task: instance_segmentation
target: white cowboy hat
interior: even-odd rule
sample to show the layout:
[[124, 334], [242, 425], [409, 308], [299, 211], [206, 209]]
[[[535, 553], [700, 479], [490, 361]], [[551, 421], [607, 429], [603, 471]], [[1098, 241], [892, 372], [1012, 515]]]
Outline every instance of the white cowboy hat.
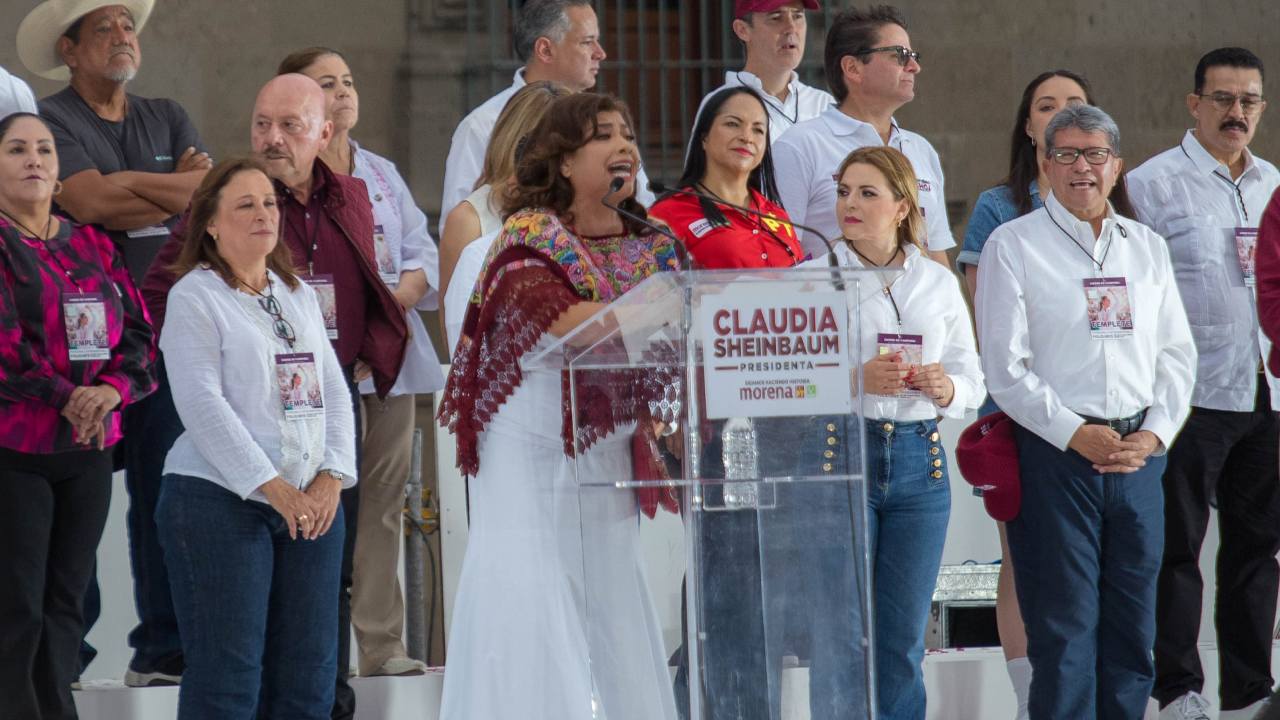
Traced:
[[65, 81], [69, 79], [70, 74], [57, 50], [57, 41], [73, 23], [86, 15], [100, 8], [117, 5], [126, 7], [133, 16], [135, 32], [141, 31], [151, 13], [155, 0], [45, 0], [32, 10], [19, 25], [17, 36], [17, 49], [20, 58], [29, 71], [47, 79]]

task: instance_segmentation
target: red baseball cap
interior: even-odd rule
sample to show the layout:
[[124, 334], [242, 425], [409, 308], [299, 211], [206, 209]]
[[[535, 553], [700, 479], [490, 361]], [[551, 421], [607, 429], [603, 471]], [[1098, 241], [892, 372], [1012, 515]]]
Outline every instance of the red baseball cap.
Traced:
[[958, 441], [955, 454], [957, 463], [964, 479], [981, 493], [987, 513], [997, 521], [1008, 522], [1017, 517], [1020, 508], [1021, 492], [1018, 455], [1013, 422], [1004, 412], [995, 412], [980, 418], [963, 431]]
[[[741, 18], [747, 14], [755, 12], [771, 12], [794, 0], [735, 0], [734, 9], [734, 18]], [[806, 10], [818, 10], [820, 6], [818, 0], [803, 0], [802, 4]]]

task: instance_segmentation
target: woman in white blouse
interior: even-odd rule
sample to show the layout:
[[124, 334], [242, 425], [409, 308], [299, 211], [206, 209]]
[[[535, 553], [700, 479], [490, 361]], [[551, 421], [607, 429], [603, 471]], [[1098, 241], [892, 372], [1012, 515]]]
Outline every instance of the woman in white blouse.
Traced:
[[397, 572], [402, 536], [401, 523], [406, 482], [410, 473], [417, 394], [431, 394], [443, 388], [444, 380], [438, 357], [418, 311], [438, 309], [439, 266], [436, 245], [428, 230], [428, 221], [392, 162], [358, 145], [350, 134], [359, 121], [359, 99], [352, 71], [339, 51], [315, 46], [291, 54], [280, 63], [278, 74], [299, 73], [314, 79], [324, 91], [335, 133], [320, 157], [335, 173], [351, 175], [365, 182], [374, 218], [374, 240], [380, 275], [403, 307], [411, 331], [408, 350], [399, 377], [385, 400], [377, 399], [371, 378], [360, 383], [363, 429], [360, 463], [359, 509], [352, 521], [355, 536], [351, 567], [351, 620], [358, 646], [358, 668], [361, 675], [419, 675], [426, 671], [425, 663], [408, 657], [403, 641], [404, 603]]
[[[257, 159], [233, 159], [212, 168], [193, 196], [184, 247], [175, 268], [180, 277], [168, 296], [167, 324], [160, 339], [177, 410], [185, 429], [167, 456], [157, 516], [187, 664], [180, 693], [179, 717], [247, 720], [256, 717], [328, 720], [333, 701], [337, 645], [337, 594], [344, 533], [340, 491], [355, 484], [354, 417], [341, 367], [328, 340], [316, 293], [291, 272], [288, 250], [279, 242], [276, 191]], [[289, 401], [295, 374], [302, 377], [309, 401], [300, 407]]]
[[[917, 180], [909, 160], [893, 147], [867, 147], [852, 152], [838, 168], [836, 215], [843, 237], [834, 249], [842, 266], [884, 269], [865, 278], [860, 285], [861, 339], [866, 449], [867, 516], [874, 617], [877, 716], [885, 720], [924, 720], [925, 694], [922, 671], [925, 629], [949, 519], [950, 499], [947, 463], [938, 427], [938, 417], [961, 418], [985, 398], [983, 378], [964, 299], [955, 275], [922, 253], [920, 241], [925, 229], [917, 194]], [[825, 473], [832, 471], [831, 448], [821, 439], [813, 452]]]

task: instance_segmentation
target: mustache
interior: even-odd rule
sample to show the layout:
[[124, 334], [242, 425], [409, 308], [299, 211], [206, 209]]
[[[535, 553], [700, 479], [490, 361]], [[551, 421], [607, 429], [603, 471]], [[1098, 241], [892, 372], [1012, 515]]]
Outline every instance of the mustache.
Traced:
[[1238, 129], [1244, 132], [1248, 132], [1248, 127], [1246, 123], [1238, 120], [1230, 119], [1223, 122], [1220, 126], [1220, 130], [1224, 131], [1233, 128]]
[[112, 55], [121, 53], [129, 55], [131, 58], [135, 58], [135, 53], [132, 47], [125, 45], [117, 45], [110, 50]]

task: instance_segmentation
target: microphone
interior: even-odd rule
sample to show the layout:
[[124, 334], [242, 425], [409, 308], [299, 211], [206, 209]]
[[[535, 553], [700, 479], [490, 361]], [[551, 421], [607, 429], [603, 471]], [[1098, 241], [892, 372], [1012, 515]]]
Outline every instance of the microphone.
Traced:
[[674, 245], [681, 260], [682, 270], [695, 270], [695, 264], [690, 254], [681, 239], [664, 227], [638, 215], [609, 202], [608, 198], [619, 191], [625, 183], [625, 179], [621, 177], [615, 177], [610, 184], [609, 191], [601, 200], [602, 205], [636, 222], [641, 223], [673, 241]]
[[[776, 220], [777, 218], [755, 209], [734, 204], [717, 197], [696, 191], [679, 188], [671, 188], [658, 181], [650, 181], [649, 188], [655, 195], [660, 196], [668, 193], [681, 194], [702, 199], [754, 216]], [[812, 227], [793, 222], [788, 218], [788, 224], [812, 234], [818, 237], [828, 249], [829, 266], [838, 267], [833, 243], [821, 232]]]

